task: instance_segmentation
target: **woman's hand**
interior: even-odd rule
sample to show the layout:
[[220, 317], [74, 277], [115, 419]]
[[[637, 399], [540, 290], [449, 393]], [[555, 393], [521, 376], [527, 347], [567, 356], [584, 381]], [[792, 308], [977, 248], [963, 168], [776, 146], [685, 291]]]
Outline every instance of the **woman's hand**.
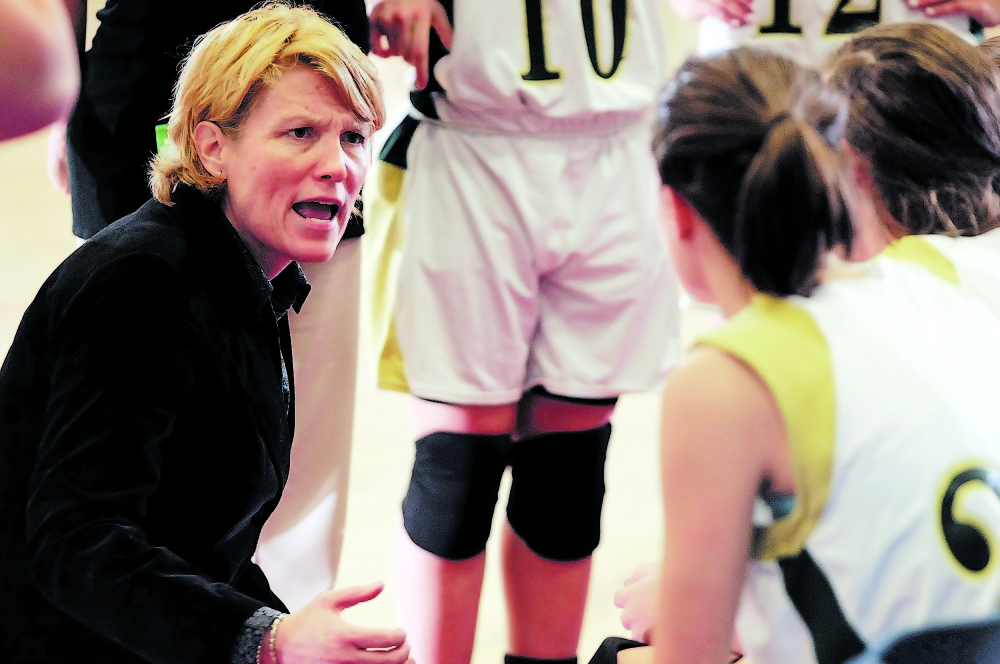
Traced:
[[444, 46], [451, 48], [453, 32], [444, 9], [437, 0], [381, 0], [370, 9], [371, 41], [373, 54], [382, 57], [401, 56], [416, 69], [416, 86], [421, 89], [426, 86], [428, 79], [428, 48], [430, 29], [435, 29]]
[[631, 631], [632, 639], [652, 644], [652, 630], [656, 617], [656, 607], [659, 577], [657, 564], [650, 563], [638, 566], [620, 589], [615, 593], [614, 602], [616, 606], [623, 609], [621, 620], [623, 626]]
[[401, 629], [376, 629], [354, 626], [343, 620], [340, 614], [343, 610], [372, 599], [381, 593], [383, 586], [380, 582], [366, 586], [327, 591], [318, 595], [310, 604], [283, 619], [275, 634], [275, 649], [279, 664], [317, 664], [322, 663], [353, 664], [413, 664], [409, 657], [410, 648]]

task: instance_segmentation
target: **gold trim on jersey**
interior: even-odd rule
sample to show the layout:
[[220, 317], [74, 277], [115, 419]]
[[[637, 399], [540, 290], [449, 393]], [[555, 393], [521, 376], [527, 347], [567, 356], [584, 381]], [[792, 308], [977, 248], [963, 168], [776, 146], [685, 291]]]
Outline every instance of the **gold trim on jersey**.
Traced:
[[365, 236], [363, 243], [363, 287], [372, 347], [377, 355], [377, 383], [380, 388], [409, 393], [409, 388], [402, 356], [398, 344], [394, 322], [394, 312], [400, 263], [402, 256], [405, 229], [402, 218], [403, 204], [402, 188], [406, 170], [382, 161], [375, 161], [365, 184], [364, 196]]
[[800, 551], [819, 518], [827, 500], [832, 472], [835, 435], [835, 395], [830, 354], [826, 340], [815, 321], [807, 312], [788, 301], [758, 294], [748, 306], [730, 319], [725, 326], [702, 337], [698, 343], [719, 348], [745, 363], [764, 381], [777, 403], [784, 422], [793, 459], [796, 485], [795, 506], [790, 514], [770, 527], [762, 542], [758, 557], [765, 560], [793, 555]]
[[883, 250], [883, 254], [893, 259], [917, 264], [925, 267], [928, 271], [944, 280], [957, 285], [960, 281], [957, 270], [952, 261], [923, 237], [910, 235], [899, 239], [890, 244]]

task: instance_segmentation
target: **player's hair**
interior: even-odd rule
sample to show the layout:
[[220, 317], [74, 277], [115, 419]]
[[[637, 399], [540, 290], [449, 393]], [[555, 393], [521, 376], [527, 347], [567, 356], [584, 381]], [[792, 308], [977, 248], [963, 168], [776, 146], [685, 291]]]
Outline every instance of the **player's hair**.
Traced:
[[822, 88], [818, 76], [780, 56], [745, 47], [712, 57], [688, 59], [660, 97], [654, 146], [661, 181], [689, 203], [708, 224], [756, 290], [779, 296], [794, 294], [808, 295], [815, 288], [821, 260], [827, 251], [840, 245], [848, 252], [854, 232], [844, 200], [844, 179], [839, 156], [831, 146], [839, 140], [846, 113], [846, 101]]
[[826, 80], [850, 99], [851, 107], [845, 136], [852, 149], [869, 162], [877, 194], [893, 219], [914, 234], [976, 235], [1000, 225], [1000, 198], [997, 194], [997, 176], [1000, 165], [1000, 76], [984, 53], [946, 29], [929, 24], [903, 23], [868, 28], [835, 52], [824, 65]]
[[989, 57], [995, 65], [1000, 65], [1000, 36], [995, 36], [985, 40], [978, 45], [978, 49]]
[[361, 121], [371, 123], [376, 131], [386, 121], [382, 89], [373, 63], [337, 26], [311, 8], [294, 6], [284, 2], [269, 2], [215, 28], [198, 38], [183, 65], [175, 87], [173, 107], [169, 116], [168, 133], [173, 149], [156, 156], [151, 163], [150, 186], [154, 196], [169, 206], [173, 190], [181, 183], [191, 185], [209, 195], [220, 195], [226, 185], [223, 179], [206, 171], [196, 151], [194, 140], [195, 127], [202, 121], [214, 122], [229, 137], [238, 138], [247, 120], [258, 105], [262, 92], [275, 84], [286, 69], [299, 64], [309, 66], [333, 82], [343, 101]]

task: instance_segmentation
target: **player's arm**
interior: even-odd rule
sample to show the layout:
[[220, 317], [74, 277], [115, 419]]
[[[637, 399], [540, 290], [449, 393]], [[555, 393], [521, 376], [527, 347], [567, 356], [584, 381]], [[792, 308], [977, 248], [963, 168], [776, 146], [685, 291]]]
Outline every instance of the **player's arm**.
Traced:
[[782, 418], [768, 389], [745, 365], [717, 349], [699, 348], [671, 377], [665, 389], [662, 416], [662, 483], [664, 514], [664, 552], [660, 571], [659, 606], [655, 628], [656, 664], [730, 662], [735, 618], [750, 555], [753, 507], [762, 479], [769, 478], [784, 491], [789, 487], [791, 473]]
[[[66, 152], [66, 134], [68, 121], [68, 117], [61, 117], [52, 124], [49, 136], [47, 152], [47, 167], [50, 179], [55, 187], [60, 191], [68, 195], [70, 191], [69, 170]], [[70, 21], [75, 42], [78, 60], [82, 63], [85, 48], [87, 19], [87, 0], [65, 0], [65, 5]]]
[[0, 0], [0, 52], [2, 59], [0, 76], [0, 140], [16, 137], [40, 129], [68, 116], [77, 98], [80, 80], [77, 50], [69, 15], [62, 0]]
[[428, 82], [428, 49], [430, 30], [434, 28], [446, 49], [451, 47], [453, 32], [444, 8], [437, 0], [377, 0], [369, 6], [372, 53], [380, 57], [401, 56], [407, 62], [415, 67], [418, 87], [423, 88]]
[[713, 17], [723, 21], [733, 27], [741, 27], [749, 21], [749, 16], [752, 9], [750, 0], [670, 0], [671, 5], [676, 13], [683, 18], [690, 20], [699, 20], [706, 17]]
[[929, 17], [935, 17], [958, 15], [966, 15], [978, 21], [986, 28], [997, 26], [1000, 22], [1000, 0], [908, 0], [909, 7], [921, 11]]

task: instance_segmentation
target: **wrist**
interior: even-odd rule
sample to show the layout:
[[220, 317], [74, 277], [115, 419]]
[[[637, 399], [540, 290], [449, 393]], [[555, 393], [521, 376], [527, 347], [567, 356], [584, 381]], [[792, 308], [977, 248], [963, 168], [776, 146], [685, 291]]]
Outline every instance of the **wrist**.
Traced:
[[288, 614], [281, 614], [275, 618], [268, 629], [263, 634], [260, 642], [258, 646], [256, 664], [279, 664], [278, 653], [277, 655], [276, 644], [277, 631], [282, 621]]

